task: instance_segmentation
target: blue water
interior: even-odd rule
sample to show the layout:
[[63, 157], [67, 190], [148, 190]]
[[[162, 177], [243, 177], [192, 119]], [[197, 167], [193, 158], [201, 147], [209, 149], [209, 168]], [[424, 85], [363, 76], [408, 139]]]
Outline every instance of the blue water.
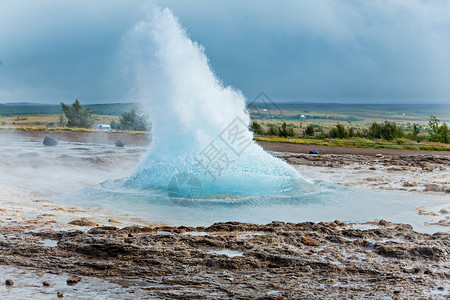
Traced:
[[306, 192], [300, 190], [289, 195], [254, 195], [250, 196], [218, 195], [214, 197], [186, 198], [171, 198], [168, 189], [151, 188], [139, 189], [129, 187], [123, 184], [124, 181], [109, 181], [102, 184], [83, 189], [76, 194], [67, 195], [63, 197], [58, 197], [57, 201], [73, 205], [114, 210], [153, 222], [174, 225], [197, 226], [208, 226], [216, 222], [236, 221], [263, 224], [273, 221], [296, 222], [311, 221], [315, 222], [336, 220], [354, 222], [363, 222], [384, 219], [394, 222], [407, 223], [413, 225], [414, 229], [423, 232], [432, 232], [439, 231], [439, 227], [425, 226], [424, 222], [429, 221], [426, 216], [418, 215], [416, 208], [424, 204], [431, 205], [439, 205], [448, 203], [448, 197], [432, 196], [390, 191], [380, 192], [362, 191], [325, 182], [317, 181], [313, 183], [314, 191]]

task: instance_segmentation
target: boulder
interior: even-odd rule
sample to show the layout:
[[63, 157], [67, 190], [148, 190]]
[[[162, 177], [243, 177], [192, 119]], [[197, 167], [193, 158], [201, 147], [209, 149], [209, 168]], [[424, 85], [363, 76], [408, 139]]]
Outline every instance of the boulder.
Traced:
[[94, 226], [99, 226], [96, 223], [91, 221], [86, 218], [82, 218], [78, 219], [75, 219], [69, 222], [68, 223], [68, 224], [73, 225], [86, 227], [89, 226], [89, 227]]
[[116, 140], [115, 142], [115, 146], [118, 147], [123, 147], [126, 145], [120, 140]]
[[315, 149], [311, 149], [309, 152], [309, 154], [313, 154], [318, 155], [319, 153], [319, 151]]
[[46, 136], [43, 141], [43, 144], [46, 146], [56, 146], [58, 143], [59, 142], [55, 139], [49, 136]]
[[5, 282], [6, 285], [10, 286], [14, 285], [14, 281], [10, 279], [7, 279]]

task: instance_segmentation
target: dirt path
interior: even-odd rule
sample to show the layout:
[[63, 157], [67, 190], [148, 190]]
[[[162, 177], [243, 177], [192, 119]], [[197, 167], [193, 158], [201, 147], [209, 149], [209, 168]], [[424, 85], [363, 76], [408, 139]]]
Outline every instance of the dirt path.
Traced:
[[288, 143], [272, 142], [258, 141], [256, 142], [266, 150], [281, 152], [302, 153], [308, 153], [312, 149], [317, 149], [320, 154], [347, 154], [360, 155], [375, 156], [376, 154], [389, 155], [435, 155], [450, 156], [450, 151], [424, 151], [408, 150], [386, 149], [361, 148], [341, 147], [334, 146], [314, 145], [296, 144]]

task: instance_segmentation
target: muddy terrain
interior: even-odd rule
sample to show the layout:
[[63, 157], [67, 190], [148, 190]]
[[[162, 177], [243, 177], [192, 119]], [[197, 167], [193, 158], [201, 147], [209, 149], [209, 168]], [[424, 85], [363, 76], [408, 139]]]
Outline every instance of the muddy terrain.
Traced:
[[[303, 166], [312, 167], [321, 167], [315, 168], [317, 172], [326, 173], [344, 173], [337, 176], [330, 176], [331, 181], [336, 183], [348, 185], [363, 185], [368, 183], [373, 187], [379, 186], [383, 189], [391, 190], [396, 189], [405, 191], [422, 192], [435, 192], [439, 193], [450, 194], [450, 156], [417, 155], [413, 156], [401, 155], [379, 155], [374, 157], [362, 155], [310, 155], [283, 153], [275, 154], [284, 159], [291, 164], [302, 166], [301, 170], [304, 172]], [[358, 174], [358, 178], [352, 178], [354, 174]]]
[[[113, 226], [83, 227], [85, 220], [76, 220], [71, 224], [75, 229], [63, 231], [43, 230], [37, 231], [24, 229], [20, 224], [0, 228], [0, 261], [2, 265], [12, 265], [24, 268], [40, 269], [44, 273], [62, 274], [67, 272], [67, 284], [55, 279], [46, 287], [36, 278], [35, 284], [43, 295], [60, 293], [76, 297], [82, 296], [73, 286], [87, 284], [97, 278], [106, 279], [109, 284], [120, 284], [121, 288], [108, 297], [126, 298], [143, 297], [153, 298], [266, 299], [316, 299], [350, 297], [379, 299], [384, 297], [402, 299], [444, 299], [450, 294], [450, 233], [423, 234], [414, 232], [410, 225], [396, 224], [383, 221], [361, 224], [345, 224], [338, 221], [325, 223], [289, 223], [275, 222], [265, 225], [260, 225], [232, 222], [215, 224], [209, 227], [171, 227], [167, 226], [145, 227], [131, 226], [120, 228]], [[20, 285], [21, 276], [17, 276], [10, 279]], [[9, 289], [20, 288], [13, 285]]]

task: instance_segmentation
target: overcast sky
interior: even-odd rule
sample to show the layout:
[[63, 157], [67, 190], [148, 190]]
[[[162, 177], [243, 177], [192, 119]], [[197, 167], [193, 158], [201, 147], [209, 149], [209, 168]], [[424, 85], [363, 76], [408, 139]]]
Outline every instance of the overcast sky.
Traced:
[[[158, 4], [171, 8], [192, 39], [203, 45], [212, 67], [225, 84], [240, 89], [250, 101], [262, 90], [275, 100], [375, 103], [383, 102], [428, 103], [450, 103], [450, 1], [444, 0], [425, 1], [412, 0], [332, 1], [302, 0], [245, 1], [239, 0], [159, 0]], [[82, 103], [130, 102], [120, 84], [117, 55], [122, 36], [145, 16], [146, 0], [106, 0], [98, 1], [76, 0], [0, 0], [0, 102], [41, 102], [48, 103], [69, 102], [78, 97]]]

